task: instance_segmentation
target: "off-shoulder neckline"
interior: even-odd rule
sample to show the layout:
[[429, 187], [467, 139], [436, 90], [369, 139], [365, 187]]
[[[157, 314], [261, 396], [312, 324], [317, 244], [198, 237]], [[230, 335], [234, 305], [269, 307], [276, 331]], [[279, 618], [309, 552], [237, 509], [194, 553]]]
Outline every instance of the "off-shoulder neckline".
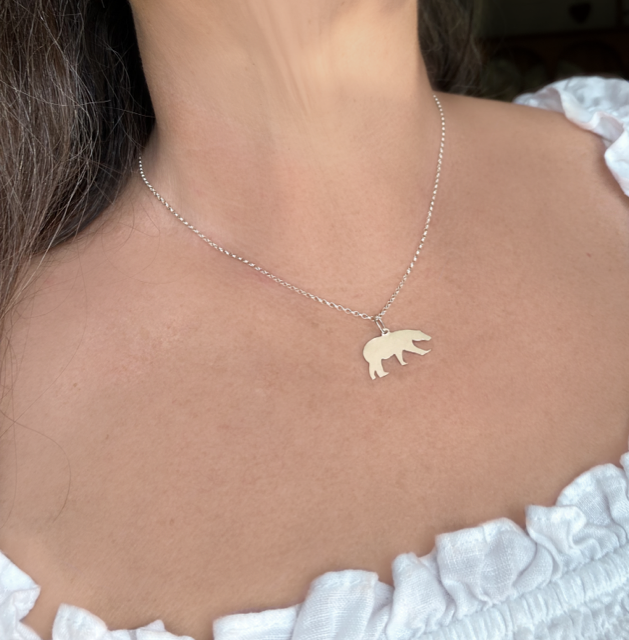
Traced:
[[[420, 558], [411, 552], [398, 555], [392, 563], [394, 588], [380, 581], [376, 573], [350, 569], [325, 573], [314, 580], [304, 602], [287, 608], [224, 616], [214, 622], [215, 640], [255, 640], [259, 638], [300, 638], [293, 633], [299, 623], [330, 625], [321, 614], [322, 609], [350, 610], [357, 626], [364, 626], [364, 633], [355, 638], [378, 638], [386, 630], [386, 639], [414, 637], [452, 625], [460, 626], [461, 636], [483, 640], [488, 616], [499, 619], [513, 615], [512, 608], [525, 609], [533, 616], [557, 617], [564, 614], [559, 603], [548, 602], [542, 614], [537, 614], [532, 603], [556, 592], [558, 584], [576, 582], [589, 588], [580, 595], [582, 601], [599, 596], [601, 590], [629, 584], [629, 454], [628, 450], [620, 459], [620, 467], [610, 463], [595, 466], [582, 473], [563, 489], [554, 505], [549, 507], [530, 505], [526, 508], [526, 525], [524, 529], [508, 518], [497, 518], [475, 526], [437, 535], [432, 552]], [[35, 604], [41, 589], [0, 551], [0, 637], [7, 640], [42, 640], [21, 622]], [[100, 618], [78, 607], [63, 604], [58, 610], [53, 629], [53, 640], [83, 640], [87, 637], [105, 640], [194, 640], [186, 636], [175, 636], [167, 632], [161, 619], [134, 630], [112, 632]], [[320, 637], [332, 637], [322, 628]]]

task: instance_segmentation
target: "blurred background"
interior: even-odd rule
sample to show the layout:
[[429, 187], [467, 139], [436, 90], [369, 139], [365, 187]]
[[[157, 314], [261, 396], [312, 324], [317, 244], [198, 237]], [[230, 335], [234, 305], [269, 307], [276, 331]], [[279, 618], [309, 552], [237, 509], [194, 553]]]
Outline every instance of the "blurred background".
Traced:
[[484, 62], [481, 80], [481, 96], [509, 101], [519, 94], [537, 89], [555, 80], [576, 75], [595, 75], [629, 78], [629, 0], [593, 0], [589, 2], [570, 0], [482, 0], [477, 17], [477, 31]]

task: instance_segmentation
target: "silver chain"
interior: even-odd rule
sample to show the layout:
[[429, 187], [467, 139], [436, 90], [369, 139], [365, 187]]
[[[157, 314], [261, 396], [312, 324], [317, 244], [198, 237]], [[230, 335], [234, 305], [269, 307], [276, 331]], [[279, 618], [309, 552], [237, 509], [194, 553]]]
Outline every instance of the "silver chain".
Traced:
[[438, 157], [436, 176], [426, 221], [420, 243], [414, 255], [410, 264], [394, 292], [379, 313], [375, 315], [370, 315], [353, 310], [315, 295], [285, 281], [255, 264], [220, 246], [180, 216], [149, 182], [144, 173], [141, 154], [138, 161], [140, 174], [145, 184], [157, 199], [180, 221], [214, 249], [250, 267], [281, 285], [297, 293], [335, 309], [356, 317], [375, 322], [383, 334], [390, 332], [384, 326], [382, 319], [403, 287], [415, 264], [426, 239], [427, 234], [437, 195], [441, 172], [446, 133], [444, 112], [440, 101], [437, 96], [433, 94], [434, 101], [438, 107], [441, 121], [441, 138]]

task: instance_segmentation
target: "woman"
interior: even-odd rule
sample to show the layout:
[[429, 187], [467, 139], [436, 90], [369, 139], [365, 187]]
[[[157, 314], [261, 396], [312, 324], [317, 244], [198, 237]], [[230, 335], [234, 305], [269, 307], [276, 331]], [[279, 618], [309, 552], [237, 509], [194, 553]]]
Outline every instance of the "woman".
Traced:
[[[629, 184], [621, 185], [628, 83], [596, 78], [573, 79], [522, 100], [535, 106], [505, 104], [457, 95], [467, 81], [458, 72], [456, 44], [439, 50], [439, 35], [457, 26], [456, 6], [419, 4], [423, 57], [417, 39], [418, 6], [415, 0], [130, 0], [156, 127], [124, 31], [133, 28], [124, 4], [5, 2], [4, 12], [5, 118], [5, 234], [4, 287], [17, 297], [5, 320], [3, 420], [1, 446], [0, 637], [61, 640], [194, 637], [214, 638], [393, 638], [620, 637], [628, 625], [627, 478], [618, 461], [627, 449], [629, 406]], [[388, 375], [371, 380], [363, 345], [403, 329], [426, 336], [365, 352]], [[215, 251], [173, 215], [170, 209], [219, 246], [315, 296], [300, 295], [239, 260]], [[384, 316], [382, 310], [408, 268], [411, 272]], [[156, 199], [138, 171], [138, 146], [145, 180], [168, 204]], [[27, 262], [15, 286], [15, 255]], [[439, 179], [435, 180], [444, 124], [446, 133]], [[319, 303], [318, 296], [366, 317]]]

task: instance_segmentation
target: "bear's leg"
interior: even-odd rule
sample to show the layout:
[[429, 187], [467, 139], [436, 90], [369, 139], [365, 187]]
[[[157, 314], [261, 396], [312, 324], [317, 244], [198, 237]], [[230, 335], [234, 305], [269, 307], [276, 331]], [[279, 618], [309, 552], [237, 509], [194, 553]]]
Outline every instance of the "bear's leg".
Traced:
[[406, 349], [404, 350], [421, 355], [424, 355], [430, 351], [430, 349], [426, 350], [420, 348], [413, 344], [413, 345], [404, 348]]
[[376, 378], [376, 373], [379, 377], [383, 377], [389, 374], [385, 370], [384, 372], [381, 359], [375, 363], [370, 362], [369, 366], [369, 370], [370, 376], [372, 380]]
[[402, 350], [394, 354], [401, 365], [405, 365], [408, 364], [404, 361], [403, 356], [403, 351], [405, 350]]

